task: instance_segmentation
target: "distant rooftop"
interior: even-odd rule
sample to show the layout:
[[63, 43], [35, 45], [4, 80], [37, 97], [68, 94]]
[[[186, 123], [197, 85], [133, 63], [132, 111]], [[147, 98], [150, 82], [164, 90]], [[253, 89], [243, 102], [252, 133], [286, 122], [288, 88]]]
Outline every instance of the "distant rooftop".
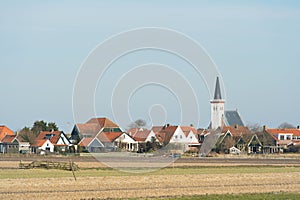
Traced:
[[242, 119], [239, 113], [237, 112], [239, 111], [225, 111], [225, 124], [228, 126], [232, 126], [236, 125], [240, 126], [244, 126], [243, 120]]

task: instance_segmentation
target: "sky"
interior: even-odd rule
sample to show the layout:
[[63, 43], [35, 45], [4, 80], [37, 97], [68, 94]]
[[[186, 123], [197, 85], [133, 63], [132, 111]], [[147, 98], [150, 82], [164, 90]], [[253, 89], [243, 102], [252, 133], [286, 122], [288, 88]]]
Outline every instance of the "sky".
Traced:
[[[81, 68], [90, 53], [101, 43], [114, 35], [129, 30], [146, 27], [156, 27], [177, 31], [191, 38], [202, 46], [216, 65], [221, 76], [227, 110], [238, 109], [246, 124], [258, 123], [270, 127], [276, 127], [286, 121], [296, 126], [300, 124], [300, 96], [299, 85], [300, 63], [300, 1], [216, 1], [140, 1], [136, 0], [88, 1], [39, 1], [35, 0], [21, 1], [0, 1], [0, 92], [0, 124], [4, 124], [16, 131], [26, 126], [31, 126], [35, 120], [55, 121], [63, 131], [70, 132], [74, 124], [87, 121], [88, 117], [78, 120], [74, 119], [73, 96], [74, 86]], [[89, 89], [94, 91], [94, 101], [95, 115], [108, 117], [114, 120], [118, 111], [114, 111], [119, 105], [126, 104], [131, 120], [145, 119], [148, 125], [166, 123], [187, 125], [193, 124], [199, 127], [207, 127], [210, 120], [210, 95], [203, 77], [197, 75], [190, 65], [179, 57], [166, 52], [154, 50], [144, 50], [131, 53], [116, 60], [94, 87]], [[183, 77], [183, 84], [178, 83], [173, 91], [156, 83], [141, 87], [135, 91], [129, 91], [130, 97], [117, 97], [112, 100], [114, 89], [119, 87], [119, 83], [126, 87], [126, 83], [121, 78], [139, 77], [129, 70], [147, 63], [156, 63], [169, 66], [170, 73], [157, 73], [157, 77], [172, 82], [175, 76], [171, 73], [175, 72]], [[180, 91], [181, 95], [191, 97], [191, 103], [182, 103], [177, 97], [176, 90]], [[130, 122], [119, 117], [116, 121], [124, 130]], [[188, 90], [180, 87], [186, 83], [193, 91], [195, 96], [189, 96]], [[194, 117], [195, 113], [199, 113], [199, 118]], [[156, 76], [152, 74], [147, 78]]]

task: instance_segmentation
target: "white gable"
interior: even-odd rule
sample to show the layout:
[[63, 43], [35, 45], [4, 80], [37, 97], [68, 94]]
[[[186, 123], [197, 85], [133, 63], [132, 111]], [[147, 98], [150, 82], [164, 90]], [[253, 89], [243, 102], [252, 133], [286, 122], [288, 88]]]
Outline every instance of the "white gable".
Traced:
[[148, 136], [145, 141], [146, 142], [151, 142], [152, 141], [152, 137], [154, 137], [156, 142], [158, 142], [158, 140], [154, 132], [151, 130]]
[[57, 140], [57, 145], [70, 145], [70, 143], [68, 139], [66, 138], [64, 134], [60, 134], [60, 137], [58, 141]]
[[193, 131], [190, 131], [187, 137], [187, 142], [190, 143], [194, 143], [192, 144], [198, 143], [199, 143], [199, 142], [195, 135]]
[[170, 138], [170, 143], [187, 143], [187, 139], [185, 135], [180, 127], [181, 126], [178, 126], [173, 135], [171, 139]]
[[44, 150], [49, 150], [50, 152], [54, 152], [54, 145], [48, 140], [46, 140], [42, 146], [38, 148]]
[[124, 133], [117, 138], [116, 138], [115, 142], [116, 141], [124, 143], [138, 143], [136, 141], [127, 134], [125, 133]]

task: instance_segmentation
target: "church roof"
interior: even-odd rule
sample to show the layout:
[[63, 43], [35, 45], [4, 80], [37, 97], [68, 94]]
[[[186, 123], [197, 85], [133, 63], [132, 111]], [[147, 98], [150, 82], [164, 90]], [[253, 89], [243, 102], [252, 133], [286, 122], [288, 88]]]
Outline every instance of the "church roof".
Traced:
[[240, 126], [244, 126], [243, 120], [242, 119], [239, 113], [237, 112], [239, 111], [225, 111], [225, 124], [228, 126], [232, 126], [236, 125]]
[[214, 100], [218, 100], [222, 99], [220, 85], [219, 81], [219, 77], [217, 77], [215, 90], [214, 99]]

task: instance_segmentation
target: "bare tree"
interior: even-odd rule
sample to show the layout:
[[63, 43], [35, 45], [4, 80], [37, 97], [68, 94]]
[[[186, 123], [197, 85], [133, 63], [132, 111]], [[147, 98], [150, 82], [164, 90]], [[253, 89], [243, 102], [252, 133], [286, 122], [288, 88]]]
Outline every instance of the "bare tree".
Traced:
[[146, 121], [142, 119], [139, 119], [133, 122], [128, 125], [129, 129], [132, 128], [143, 128], [147, 125]]
[[257, 133], [263, 131], [263, 127], [258, 123], [253, 123], [255, 124], [251, 124], [247, 125], [249, 129], [252, 133]]
[[297, 128], [295, 126], [287, 122], [283, 122], [285, 123], [280, 124], [278, 128], [282, 129], [291, 128]]
[[231, 137], [226, 137], [223, 142], [223, 150], [228, 150], [235, 145], [235, 140]]
[[23, 129], [19, 131], [19, 135], [23, 141], [28, 142], [31, 144], [33, 144], [35, 141], [38, 134], [37, 134], [30, 129], [31, 128], [25, 127]]

